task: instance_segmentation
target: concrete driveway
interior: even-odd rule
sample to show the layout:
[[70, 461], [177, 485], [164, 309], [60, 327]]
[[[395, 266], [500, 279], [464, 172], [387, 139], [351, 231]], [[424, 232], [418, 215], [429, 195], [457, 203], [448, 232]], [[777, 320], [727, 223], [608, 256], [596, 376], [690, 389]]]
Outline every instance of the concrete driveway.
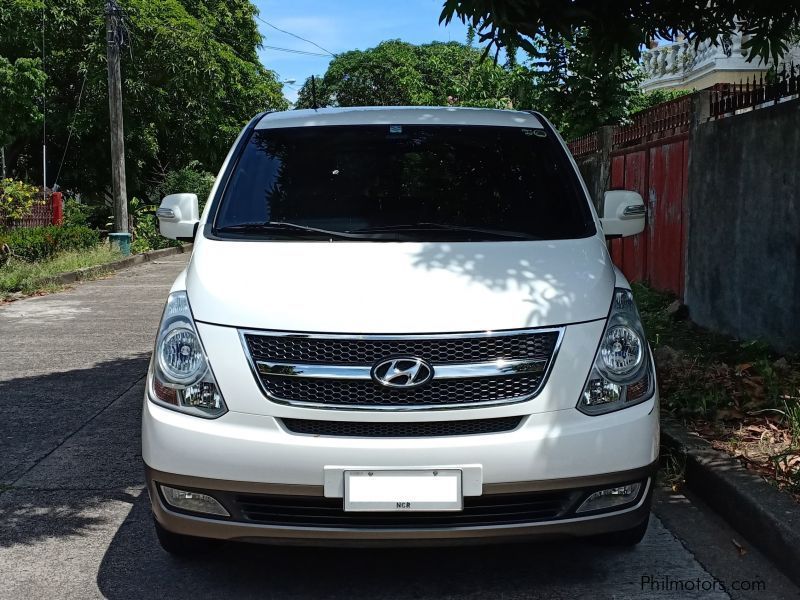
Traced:
[[[356, 598], [762, 598], [799, 598], [799, 592], [741, 537], [693, 498], [660, 490], [647, 539], [634, 550], [612, 550], [581, 543], [381, 551], [284, 548], [228, 544], [217, 555], [193, 561], [175, 560], [160, 550], [154, 535], [142, 475], [139, 420], [146, 367], [165, 296], [175, 275], [182, 269], [187, 257], [179, 255], [130, 269], [103, 280], [83, 284], [67, 292], [19, 301], [0, 307], [0, 543], [0, 598]], [[731, 589], [736, 586], [754, 588], [744, 592]], [[742, 555], [733, 540], [747, 549]]]

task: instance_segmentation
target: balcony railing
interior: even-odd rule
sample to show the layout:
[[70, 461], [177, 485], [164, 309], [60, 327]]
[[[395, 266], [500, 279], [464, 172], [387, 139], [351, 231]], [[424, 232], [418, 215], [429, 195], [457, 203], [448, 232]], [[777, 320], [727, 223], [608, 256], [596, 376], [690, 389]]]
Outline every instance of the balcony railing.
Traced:
[[679, 84], [690, 85], [693, 78], [707, 72], [717, 70], [760, 73], [766, 70], [771, 64], [759, 60], [747, 61], [748, 51], [742, 47], [747, 38], [739, 33], [728, 37], [720, 38], [715, 45], [708, 39], [695, 47], [695, 42], [682, 40], [674, 43], [660, 46], [644, 51], [641, 58], [641, 66], [646, 76], [641, 88], [648, 90]]

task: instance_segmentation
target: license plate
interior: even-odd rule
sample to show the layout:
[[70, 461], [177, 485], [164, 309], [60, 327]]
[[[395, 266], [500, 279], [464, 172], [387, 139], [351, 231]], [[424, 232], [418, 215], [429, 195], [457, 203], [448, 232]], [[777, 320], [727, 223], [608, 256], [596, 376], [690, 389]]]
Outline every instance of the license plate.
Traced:
[[377, 470], [373, 471], [344, 471], [344, 510], [350, 512], [408, 512], [431, 511], [458, 511], [463, 509], [462, 474], [460, 470], [426, 470], [386, 471]]

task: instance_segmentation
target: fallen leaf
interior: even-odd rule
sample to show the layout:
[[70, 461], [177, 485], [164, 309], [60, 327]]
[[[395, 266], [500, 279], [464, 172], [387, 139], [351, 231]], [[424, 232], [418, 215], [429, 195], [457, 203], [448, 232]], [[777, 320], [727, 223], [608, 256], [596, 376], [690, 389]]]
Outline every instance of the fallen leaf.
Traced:
[[746, 415], [739, 410], [734, 408], [732, 409], [721, 409], [717, 410], [715, 415], [718, 420], [737, 420], [742, 418]]
[[757, 434], [758, 438], [759, 437], [767, 430], [762, 426], [758, 425], [749, 425], [745, 427], [744, 426], [744, 430]]
[[747, 552], [743, 545], [738, 542], [735, 538], [731, 538], [733, 539], [731, 540], [733, 544], [736, 548], [740, 556], [744, 556]]

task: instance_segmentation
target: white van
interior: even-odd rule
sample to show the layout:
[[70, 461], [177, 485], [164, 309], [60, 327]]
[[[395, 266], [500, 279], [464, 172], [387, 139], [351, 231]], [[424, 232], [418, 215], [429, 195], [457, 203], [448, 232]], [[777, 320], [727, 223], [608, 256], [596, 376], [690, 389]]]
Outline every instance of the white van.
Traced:
[[397, 107], [305, 110], [257, 115], [243, 130], [225, 161], [202, 215], [195, 194], [168, 195], [157, 212], [164, 236], [195, 241], [191, 261], [172, 287], [158, 332], [144, 400], [142, 452], [157, 532], [163, 548], [174, 553], [191, 552], [216, 540], [327, 544], [418, 544], [586, 536], [617, 544], [637, 544], [646, 531], [659, 446], [658, 396], [652, 357], [627, 280], [611, 262], [605, 239], [642, 232], [646, 210], [638, 193], [609, 191], [599, 219], [569, 151], [550, 123], [538, 113], [486, 109]]

